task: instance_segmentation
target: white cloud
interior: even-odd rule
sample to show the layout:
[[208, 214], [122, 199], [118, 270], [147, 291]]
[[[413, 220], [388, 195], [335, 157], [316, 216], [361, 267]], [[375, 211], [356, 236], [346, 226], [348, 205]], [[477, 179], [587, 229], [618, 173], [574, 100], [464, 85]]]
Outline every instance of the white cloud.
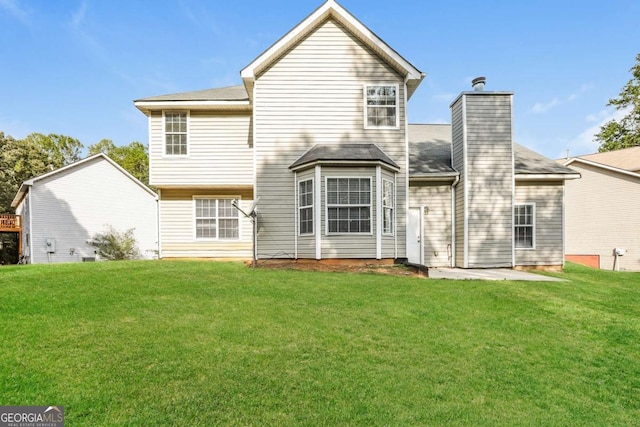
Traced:
[[533, 106], [530, 111], [535, 114], [541, 114], [545, 113], [554, 108], [564, 104], [572, 102], [579, 98], [581, 94], [590, 90], [593, 88], [593, 84], [589, 83], [584, 83], [577, 90], [570, 94], [564, 99], [555, 98], [548, 102], [536, 102]]
[[[592, 124], [575, 137], [569, 141], [567, 148], [572, 156], [588, 154], [597, 152], [599, 145], [595, 140], [595, 134], [599, 133], [602, 126], [612, 120], [618, 120], [618, 121], [628, 114], [630, 110], [626, 109], [624, 110], [617, 110], [613, 111], [609, 110], [602, 110], [597, 113], [588, 115], [585, 120]], [[558, 157], [566, 157], [566, 152], [561, 152]]]
[[83, 1], [80, 6], [79, 9], [72, 13], [71, 21], [72, 27], [77, 28], [84, 22], [87, 9], [87, 2]]
[[544, 113], [557, 106], [561, 103], [560, 102], [557, 98], [555, 98], [551, 101], [546, 103], [536, 102], [532, 108], [531, 111], [535, 114], [540, 114]]
[[9, 12], [13, 16], [23, 24], [27, 26], [31, 26], [30, 11], [29, 11], [21, 6], [19, 0], [0, 0], [0, 8], [5, 10]]

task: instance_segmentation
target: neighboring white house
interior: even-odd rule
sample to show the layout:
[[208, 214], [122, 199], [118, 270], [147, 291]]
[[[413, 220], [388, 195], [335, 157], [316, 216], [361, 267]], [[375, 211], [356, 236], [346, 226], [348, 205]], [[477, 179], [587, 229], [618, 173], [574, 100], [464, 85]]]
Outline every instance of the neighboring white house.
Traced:
[[464, 91], [451, 103], [452, 125], [447, 128], [428, 127], [413, 135], [407, 117], [408, 102], [426, 75], [336, 2], [328, 0], [239, 72], [243, 85], [143, 98], [133, 102], [149, 119], [150, 183], [159, 189], [160, 233], [160, 257], [252, 257], [252, 225], [234, 206], [234, 199], [244, 211], [257, 199], [257, 258], [315, 259], [344, 258], [399, 260], [430, 266], [456, 266], [466, 268], [563, 265], [563, 188], [565, 180], [579, 177], [573, 171], [513, 144], [512, 93], [484, 91], [484, 80], [477, 81], [472, 91]]
[[[582, 175], [582, 179], [567, 183], [565, 191], [567, 203], [566, 220], [566, 248], [567, 260], [581, 263], [598, 268], [640, 271], [640, 147], [631, 148], [570, 158], [559, 161]], [[623, 249], [624, 255], [616, 257], [615, 249]]]
[[28, 263], [91, 261], [96, 259], [95, 247], [90, 244], [94, 235], [105, 231], [108, 224], [121, 233], [132, 228], [140, 250], [144, 258], [157, 258], [158, 243], [157, 210], [157, 195], [108, 157], [100, 153], [64, 167], [26, 181], [21, 186], [12, 203], [18, 215], [22, 216], [23, 255]]

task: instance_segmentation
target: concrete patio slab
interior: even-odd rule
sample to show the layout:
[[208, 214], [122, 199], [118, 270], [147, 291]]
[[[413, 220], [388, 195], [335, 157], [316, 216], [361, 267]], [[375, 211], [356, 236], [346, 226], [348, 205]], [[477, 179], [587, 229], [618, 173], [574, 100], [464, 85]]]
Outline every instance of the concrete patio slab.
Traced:
[[448, 268], [428, 268], [428, 277], [432, 279], [474, 280], [502, 280], [525, 281], [545, 281], [560, 282], [565, 280], [518, 270], [506, 269], [470, 269]]

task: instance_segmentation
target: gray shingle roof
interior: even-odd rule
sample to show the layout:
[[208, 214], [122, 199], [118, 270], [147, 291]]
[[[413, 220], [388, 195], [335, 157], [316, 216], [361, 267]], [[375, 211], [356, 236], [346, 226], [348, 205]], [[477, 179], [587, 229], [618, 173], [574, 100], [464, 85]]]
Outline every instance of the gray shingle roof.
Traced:
[[357, 144], [323, 144], [315, 145], [289, 166], [290, 169], [294, 169], [303, 165], [319, 161], [324, 161], [329, 162], [333, 161], [340, 162], [364, 162], [379, 161], [399, 169], [399, 166], [378, 147], [372, 143], [361, 143]]
[[171, 94], [149, 97], [136, 100], [136, 102], [141, 101], [248, 101], [249, 99], [245, 87], [242, 85], [208, 89], [203, 90], [186, 92]]
[[451, 126], [446, 124], [419, 124], [421, 125], [410, 124], [408, 129], [409, 137], [409, 173], [410, 177], [419, 176], [426, 176], [434, 174], [452, 174], [456, 172], [452, 167], [451, 156]]
[[515, 149], [514, 160], [514, 168], [516, 174], [576, 174], [576, 171], [573, 170], [547, 158], [538, 153], [518, 144], [514, 144]]
[[[409, 141], [410, 147], [409, 164], [409, 171], [410, 177], [422, 177], [455, 172], [451, 165], [451, 124], [409, 124]], [[515, 173], [520, 175], [547, 174], [576, 174], [573, 170], [557, 163], [519, 144], [514, 144], [514, 165]]]

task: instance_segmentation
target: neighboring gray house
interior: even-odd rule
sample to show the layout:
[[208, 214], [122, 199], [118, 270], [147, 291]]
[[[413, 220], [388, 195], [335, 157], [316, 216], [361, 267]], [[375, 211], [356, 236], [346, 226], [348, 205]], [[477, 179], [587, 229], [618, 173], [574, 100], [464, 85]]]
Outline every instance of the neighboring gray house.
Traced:
[[22, 216], [23, 255], [28, 263], [91, 261], [96, 259], [95, 248], [90, 243], [93, 235], [106, 231], [106, 226], [110, 225], [121, 232], [132, 228], [140, 250], [144, 258], [157, 258], [157, 195], [103, 153], [85, 159], [24, 182], [12, 202], [17, 214]]
[[[566, 184], [567, 212], [566, 210], [566, 252], [568, 260], [603, 269], [616, 269], [632, 271], [640, 271], [640, 196], [640, 146], [615, 151], [585, 155], [558, 161], [581, 174], [582, 179]], [[618, 256], [616, 261], [615, 249], [624, 249], [624, 255]]]
[[517, 265], [563, 266], [563, 186], [566, 179], [578, 177], [574, 172], [512, 143], [512, 93], [482, 91], [483, 82], [470, 92], [463, 92], [452, 104], [452, 126], [408, 126], [407, 103], [425, 76], [336, 2], [328, 0], [240, 72], [244, 85], [138, 99], [134, 103], [149, 119], [150, 183], [159, 189], [160, 257], [252, 257], [252, 223], [234, 208], [234, 199], [244, 211], [257, 199], [257, 255], [259, 259], [284, 258], [348, 258], [408, 261], [429, 266], [490, 267], [513, 267]]

